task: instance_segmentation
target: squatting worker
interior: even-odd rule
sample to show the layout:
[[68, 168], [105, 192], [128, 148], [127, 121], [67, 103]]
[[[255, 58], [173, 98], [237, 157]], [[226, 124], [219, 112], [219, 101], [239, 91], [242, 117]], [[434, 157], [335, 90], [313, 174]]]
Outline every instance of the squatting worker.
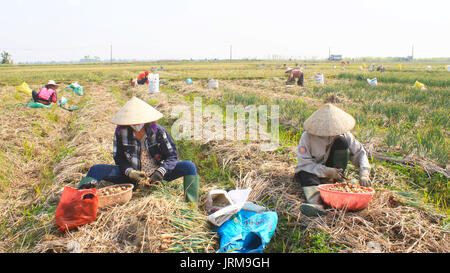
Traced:
[[327, 103], [311, 115], [304, 123], [304, 127], [305, 131], [302, 135], [297, 149], [298, 157], [298, 163], [295, 169], [294, 181], [300, 183], [306, 198], [306, 203], [301, 204], [301, 210], [304, 215], [309, 216], [323, 215], [325, 212], [318, 187], [321, 184], [331, 183], [342, 180], [349, 159], [355, 167], [359, 168], [360, 186], [371, 187], [369, 176], [371, 167], [368, 160], [366, 151], [360, 142], [359, 143], [349, 131], [355, 126], [355, 121], [353, 117], [337, 107], [329, 103]]
[[171, 181], [183, 176], [184, 194], [187, 202], [198, 203], [199, 178], [195, 164], [190, 161], [178, 161], [177, 150], [174, 141], [165, 128], [155, 122], [164, 116], [158, 111], [145, 102], [133, 96], [116, 114], [111, 122], [117, 125], [114, 136], [113, 149], [114, 160], [116, 165], [110, 165], [100, 164], [92, 166], [85, 177], [83, 177], [78, 186], [79, 189], [95, 187], [100, 180], [108, 181], [116, 184], [131, 183], [136, 187], [146, 183], [146, 179], [149, 178], [150, 182]]
[[140, 73], [137, 79], [131, 79], [130, 82], [131, 85], [134, 86], [138, 84], [140, 85], [149, 84], [149, 81], [148, 76], [150, 73], [150, 71], [148, 70], [145, 71]]
[[297, 83], [299, 86], [303, 86], [303, 83], [304, 75], [301, 69], [299, 68], [294, 68], [296, 69], [291, 68], [287, 68], [289, 69], [286, 69], [285, 73], [289, 73], [289, 76], [287, 81], [286, 84], [295, 83], [296, 78], [297, 79]]
[[47, 85], [46, 85], [39, 90], [37, 93], [34, 89], [32, 92], [32, 98], [34, 101], [42, 104], [49, 105], [53, 102], [54, 103], [58, 102], [57, 101], [56, 89], [58, 88], [58, 84], [56, 84], [54, 80], [49, 80]]

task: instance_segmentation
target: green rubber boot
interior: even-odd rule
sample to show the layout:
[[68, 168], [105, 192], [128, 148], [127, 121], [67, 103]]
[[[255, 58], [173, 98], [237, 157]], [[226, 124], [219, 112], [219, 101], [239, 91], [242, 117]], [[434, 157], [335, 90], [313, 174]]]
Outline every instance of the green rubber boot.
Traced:
[[83, 177], [79, 183], [77, 188], [80, 189], [86, 188], [90, 188], [95, 187], [96, 184], [97, 186], [98, 181], [95, 179], [91, 177], [87, 176]]
[[324, 215], [326, 214], [321, 197], [320, 198], [320, 193], [318, 189], [318, 186], [307, 186], [309, 187], [304, 187], [302, 188], [306, 198], [306, 203], [301, 203], [300, 208], [301, 212], [306, 216], [311, 217], [315, 217], [320, 215]]
[[197, 175], [187, 175], [183, 177], [184, 194], [186, 202], [190, 202], [192, 204], [196, 206], [198, 204], [199, 194], [199, 176]]

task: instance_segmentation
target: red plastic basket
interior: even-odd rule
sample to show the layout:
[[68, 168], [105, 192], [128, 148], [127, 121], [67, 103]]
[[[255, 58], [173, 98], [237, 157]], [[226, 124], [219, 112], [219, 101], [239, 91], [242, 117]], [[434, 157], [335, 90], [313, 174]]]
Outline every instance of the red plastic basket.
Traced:
[[332, 191], [327, 188], [334, 186], [331, 184], [323, 184], [318, 186], [322, 200], [326, 204], [337, 209], [345, 209], [350, 211], [354, 211], [361, 210], [367, 207], [373, 196], [374, 196], [375, 192], [371, 187], [370, 192], [364, 193], [353, 193]]

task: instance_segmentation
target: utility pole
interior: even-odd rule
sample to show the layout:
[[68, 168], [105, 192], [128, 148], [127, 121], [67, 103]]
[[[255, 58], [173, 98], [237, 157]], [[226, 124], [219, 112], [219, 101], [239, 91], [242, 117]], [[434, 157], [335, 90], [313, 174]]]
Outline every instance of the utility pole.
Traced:
[[230, 62], [232, 59], [232, 45], [230, 45]]
[[412, 45], [412, 52], [411, 57], [412, 57], [411, 59], [413, 62], [414, 58], [414, 45]]

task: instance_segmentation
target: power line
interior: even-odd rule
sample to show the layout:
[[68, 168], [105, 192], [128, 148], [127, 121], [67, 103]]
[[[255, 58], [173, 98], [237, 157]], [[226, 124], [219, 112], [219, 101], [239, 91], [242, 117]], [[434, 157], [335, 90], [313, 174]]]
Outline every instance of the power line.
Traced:
[[76, 47], [58, 48], [1, 48], [5, 50], [16, 51], [31, 51], [48, 50], [50, 51], [55, 50], [69, 50], [78, 49], [93, 48], [90, 46], [79, 46], [81, 47]]

